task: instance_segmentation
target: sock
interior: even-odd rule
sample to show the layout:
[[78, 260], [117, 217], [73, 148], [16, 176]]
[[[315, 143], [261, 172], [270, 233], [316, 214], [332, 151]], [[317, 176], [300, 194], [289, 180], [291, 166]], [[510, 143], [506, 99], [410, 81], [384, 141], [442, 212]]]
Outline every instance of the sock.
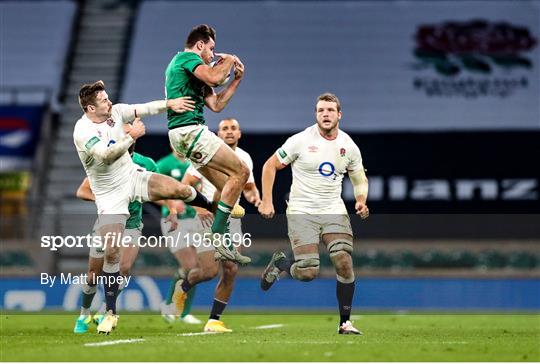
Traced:
[[81, 296], [82, 301], [81, 310], [81, 315], [90, 315], [90, 308], [94, 297], [96, 293], [97, 289], [96, 285], [84, 284], [82, 289]]
[[280, 271], [282, 271], [286, 272], [290, 274], [290, 269], [293, 262], [290, 259], [286, 258], [285, 259], [281, 259], [276, 261], [275, 264]]
[[210, 201], [203, 195], [198, 191], [192, 187], [190, 186], [192, 192], [191, 196], [184, 200], [184, 202], [192, 206], [195, 206], [204, 208], [210, 211], [212, 211], [212, 201]]
[[212, 233], [224, 234], [226, 230], [228, 221], [232, 208], [233, 207], [229, 206], [222, 201], [218, 201], [218, 206], [216, 210], [213, 223], [211, 229]]
[[339, 309], [340, 315], [340, 325], [349, 320], [350, 320], [351, 311], [352, 307], [352, 303], [355, 289], [355, 282], [349, 283], [344, 283], [337, 281], [336, 291]]
[[213, 303], [209, 319], [219, 320], [221, 315], [226, 307], [227, 303], [228, 302], [223, 302], [215, 298], [213, 302]]
[[177, 281], [180, 279], [179, 273], [177, 272], [175, 272], [175, 273], [171, 279], [167, 296], [166, 303], [168, 305], [172, 303], [172, 299]]
[[181, 315], [181, 319], [182, 318], [190, 314], [195, 295], [196, 291], [196, 285], [189, 290], [187, 294], [187, 298], [184, 304], [184, 309]]
[[112, 310], [112, 314], [116, 314], [116, 301], [118, 293], [118, 282], [117, 278], [120, 276], [119, 271], [113, 273], [103, 272], [104, 277], [105, 275], [104, 288], [106, 307], [106, 311]]
[[100, 314], [105, 314], [106, 312], [106, 304], [107, 303], [103, 302], [99, 309], [97, 313]]

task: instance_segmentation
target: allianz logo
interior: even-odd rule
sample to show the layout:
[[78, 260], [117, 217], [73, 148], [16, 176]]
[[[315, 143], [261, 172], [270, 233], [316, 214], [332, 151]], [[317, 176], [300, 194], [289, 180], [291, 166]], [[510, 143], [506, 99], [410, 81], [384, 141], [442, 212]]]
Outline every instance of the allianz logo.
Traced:
[[[537, 178], [515, 178], [497, 179], [493, 178], [471, 179], [411, 179], [404, 176], [392, 176], [388, 177], [376, 176], [369, 176], [369, 189], [368, 200], [374, 201], [385, 200], [397, 201], [406, 200], [431, 201], [450, 201], [454, 200], [463, 201], [471, 200], [494, 201], [498, 200], [513, 201], [530, 201], [539, 199], [539, 182]], [[343, 195], [344, 200], [354, 200], [353, 188], [350, 182], [344, 184]]]

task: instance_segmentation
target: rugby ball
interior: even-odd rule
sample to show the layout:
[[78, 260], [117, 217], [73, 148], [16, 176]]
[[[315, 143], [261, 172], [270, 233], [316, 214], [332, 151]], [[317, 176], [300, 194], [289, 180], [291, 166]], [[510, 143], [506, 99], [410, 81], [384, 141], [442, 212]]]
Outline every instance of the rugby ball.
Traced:
[[[226, 84], [227, 84], [230, 79], [230, 73], [229, 73], [223, 82], [216, 86], [218, 87], [222, 86]], [[219, 60], [211, 62], [210, 65], [212, 67], [213, 67], [222, 61], [221, 60], [220, 58]]]

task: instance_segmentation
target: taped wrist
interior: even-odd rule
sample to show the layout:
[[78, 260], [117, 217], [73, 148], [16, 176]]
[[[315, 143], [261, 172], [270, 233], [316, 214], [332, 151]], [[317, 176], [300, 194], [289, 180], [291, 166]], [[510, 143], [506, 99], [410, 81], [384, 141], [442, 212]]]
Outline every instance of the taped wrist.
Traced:
[[349, 177], [353, 186], [354, 194], [355, 197], [362, 195], [367, 199], [369, 186], [368, 184], [368, 180], [366, 176], [363, 167], [359, 170], [354, 172], [349, 172]]

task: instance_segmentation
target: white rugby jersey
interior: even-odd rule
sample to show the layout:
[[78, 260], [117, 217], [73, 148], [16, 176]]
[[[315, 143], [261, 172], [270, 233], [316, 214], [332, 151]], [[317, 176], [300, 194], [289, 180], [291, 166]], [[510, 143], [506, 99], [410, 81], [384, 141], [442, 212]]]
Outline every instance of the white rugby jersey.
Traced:
[[123, 128], [123, 124], [134, 120], [135, 116], [135, 109], [134, 105], [122, 104], [116, 104], [112, 106], [111, 117], [104, 122], [100, 123], [93, 123], [85, 114], [80, 118], [75, 125], [73, 137], [77, 152], [88, 177], [92, 190], [96, 197], [104, 195], [111, 192], [114, 188], [127, 183], [133, 170], [138, 167], [132, 160], [128, 152], [109, 165], [95, 159], [89, 152], [92, 147], [98, 143], [102, 143], [107, 146], [113, 144], [118, 140], [125, 135]]
[[[199, 173], [193, 166], [192, 163], [186, 172], [197, 178], [201, 181], [202, 187], [201, 193], [209, 200], [213, 200], [213, 197], [216, 190], [215, 186], [210, 183], [211, 182]], [[250, 171], [249, 177], [246, 183], [255, 183], [253, 172], [253, 163], [252, 159], [248, 153], [240, 148], [236, 146], [235, 152], [241, 160], [245, 162], [248, 167]], [[240, 201], [240, 198], [237, 200]]]
[[333, 140], [329, 140], [320, 135], [317, 123], [301, 132], [290, 137], [276, 152], [277, 159], [284, 165], [291, 164], [293, 180], [291, 187], [288, 205], [288, 212], [315, 214], [346, 214], [347, 210], [341, 197], [342, 189], [342, 181], [345, 173], [357, 171], [363, 169], [361, 153], [358, 147], [347, 133], [339, 130], [337, 137]]

